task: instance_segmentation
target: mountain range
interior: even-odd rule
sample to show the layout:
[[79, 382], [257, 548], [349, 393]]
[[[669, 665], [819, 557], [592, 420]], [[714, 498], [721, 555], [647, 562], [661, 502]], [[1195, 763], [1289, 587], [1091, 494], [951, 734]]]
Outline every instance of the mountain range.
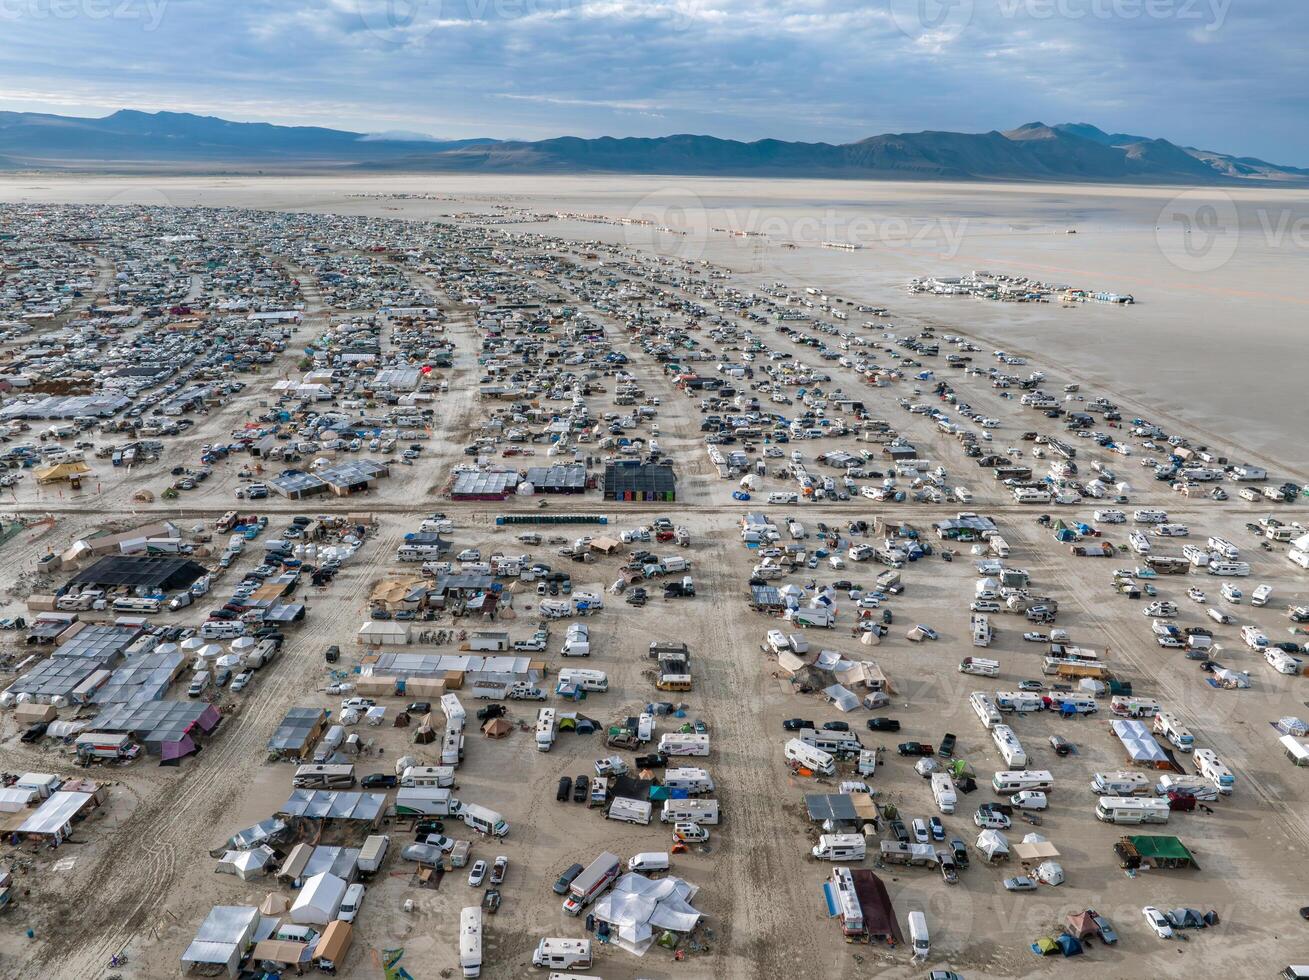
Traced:
[[846, 144], [792, 142], [770, 139], [746, 142], [699, 135], [676, 135], [654, 138], [558, 138], [530, 142], [486, 139], [438, 140], [405, 133], [366, 134], [318, 127], [289, 127], [180, 113], [121, 110], [101, 119], [0, 111], [0, 168], [130, 172], [145, 170], [315, 172], [348, 171], [531, 173], [608, 173], [948, 180], [1022, 180], [1210, 184], [1309, 180], [1309, 169], [1276, 165], [1258, 159], [1181, 146], [1162, 139], [1108, 132], [1086, 123], [1047, 125], [1036, 121], [1008, 131], [979, 133], [925, 132], [881, 135]]

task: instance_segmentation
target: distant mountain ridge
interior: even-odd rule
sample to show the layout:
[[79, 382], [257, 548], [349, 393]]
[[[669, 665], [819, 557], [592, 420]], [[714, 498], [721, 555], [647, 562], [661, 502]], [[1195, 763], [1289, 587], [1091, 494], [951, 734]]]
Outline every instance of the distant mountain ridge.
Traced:
[[1029, 123], [1009, 131], [980, 133], [926, 132], [878, 135], [849, 144], [791, 142], [771, 139], [748, 142], [685, 134], [653, 138], [559, 138], [536, 141], [504, 141], [492, 139], [443, 140], [410, 134], [368, 134], [325, 128], [237, 122], [183, 113], [121, 110], [103, 118], [79, 118], [37, 113], [0, 112], [0, 168], [126, 169], [349, 170], [515, 173], [654, 173], [691, 175], [1055, 181], [1229, 183], [1308, 180], [1309, 169], [1277, 165], [1257, 159], [1180, 146], [1166, 140], [1104, 131], [1088, 123]]

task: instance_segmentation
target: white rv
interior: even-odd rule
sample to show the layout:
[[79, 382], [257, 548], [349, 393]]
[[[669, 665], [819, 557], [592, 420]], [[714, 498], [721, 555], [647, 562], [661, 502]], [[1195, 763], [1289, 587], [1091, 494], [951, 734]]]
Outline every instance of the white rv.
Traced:
[[798, 764], [822, 775], [831, 776], [835, 774], [835, 761], [832, 755], [827, 752], [812, 746], [797, 738], [791, 738], [784, 747], [784, 755], [787, 760]]
[[839, 861], [863, 861], [866, 855], [866, 838], [861, 834], [825, 834], [820, 836], [819, 843], [811, 849], [812, 856], [820, 860]]

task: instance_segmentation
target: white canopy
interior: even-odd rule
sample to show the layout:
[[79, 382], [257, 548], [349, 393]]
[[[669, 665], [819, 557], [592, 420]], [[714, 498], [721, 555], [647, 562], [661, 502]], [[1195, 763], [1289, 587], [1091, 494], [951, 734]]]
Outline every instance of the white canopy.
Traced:
[[596, 902], [594, 912], [596, 919], [607, 923], [612, 927], [617, 945], [637, 955], [643, 955], [660, 931], [689, 932], [699, 923], [701, 915], [690, 903], [698, 891], [698, 887], [676, 877], [668, 877], [655, 881], [638, 874], [628, 874], [621, 877], [610, 892]]
[[1009, 853], [1009, 845], [1003, 834], [996, 830], [982, 830], [978, 837], [975, 845], [990, 861]]

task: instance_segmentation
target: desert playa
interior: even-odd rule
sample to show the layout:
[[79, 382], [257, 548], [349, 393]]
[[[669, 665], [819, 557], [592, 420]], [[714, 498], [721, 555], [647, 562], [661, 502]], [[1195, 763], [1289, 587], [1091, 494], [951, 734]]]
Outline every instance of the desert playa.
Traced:
[[[1223, 229], [1225, 218], [1161, 189], [549, 177], [75, 178], [15, 174], [0, 180], [1, 303], [0, 739], [3, 743], [0, 956], [12, 975], [143, 978], [313, 972], [372, 978], [397, 961], [413, 978], [545, 976], [551, 950], [568, 949], [605, 980], [957, 974], [967, 978], [1272, 975], [1303, 956], [1309, 581], [1303, 382], [1291, 332], [1303, 305], [1295, 251], [1251, 239], [1262, 213], [1304, 209], [1301, 196], [1245, 190], [1203, 199], [1237, 208], [1238, 248], [1210, 270], [1214, 247], [1181, 247], [1158, 228]], [[909, 293], [909, 280], [976, 270], [1133, 296], [1135, 303], [1035, 303]]]
[[[423, 175], [375, 177], [99, 177], [3, 175], [0, 190], [3, 200], [260, 207], [425, 219], [504, 208], [544, 214], [585, 213], [654, 219], [685, 234], [560, 220], [515, 226], [583, 240], [593, 238], [721, 264], [757, 287], [777, 278], [824, 287], [878, 306], [898, 301], [909, 278], [989, 269], [1134, 293], [1141, 308], [1129, 317], [1114, 309], [1004, 306], [925, 300], [895, 304], [902, 319], [964, 327], [998, 346], [1042, 351], [1115, 390], [1217, 435], [1229, 434], [1253, 452], [1283, 456], [1308, 422], [1300, 360], [1285, 353], [1299, 349], [1309, 293], [1297, 271], [1309, 253], [1309, 191], [1277, 187], [1187, 188], [1078, 185], [720, 179], [664, 177]], [[825, 239], [856, 240], [865, 247], [850, 253], [820, 247]]]

